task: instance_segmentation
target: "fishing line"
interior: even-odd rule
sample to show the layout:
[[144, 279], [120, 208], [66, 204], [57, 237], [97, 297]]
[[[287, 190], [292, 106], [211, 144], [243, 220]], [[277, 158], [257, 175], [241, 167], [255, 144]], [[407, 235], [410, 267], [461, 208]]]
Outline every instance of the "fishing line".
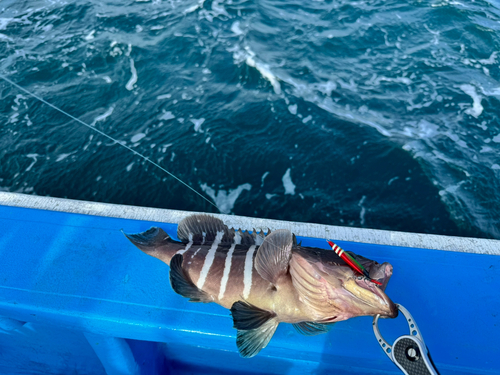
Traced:
[[115, 143], [125, 148], [141, 158], [155, 166], [167, 174], [172, 177], [192, 191], [209, 203], [218, 209], [217, 205], [216, 205], [196, 190], [176, 176], [147, 157], [105, 133], [98, 129], [90, 125], [70, 114], [59, 108], [35, 94], [22, 87], [5, 76], [0, 73], [0, 78], [4, 80], [23, 92], [31, 96], [54, 109], [92, 130], [109, 139]]

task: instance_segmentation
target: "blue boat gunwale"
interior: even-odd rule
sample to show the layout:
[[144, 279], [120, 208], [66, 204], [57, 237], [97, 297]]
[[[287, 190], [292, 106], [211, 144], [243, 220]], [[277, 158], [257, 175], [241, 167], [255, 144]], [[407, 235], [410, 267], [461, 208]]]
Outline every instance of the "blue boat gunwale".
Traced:
[[[27, 234], [24, 246], [33, 244], [35, 239], [42, 245], [44, 238], [56, 237], [56, 251], [49, 245], [42, 250], [50, 252], [45, 275], [54, 271], [52, 284], [39, 279], [24, 290], [12, 288], [17, 271], [10, 272], [9, 284], [0, 280], [0, 315], [29, 322], [80, 330], [90, 337], [101, 336], [103, 342], [112, 337], [153, 342], [170, 342], [172, 346], [191, 341], [206, 355], [212, 355], [216, 351], [222, 353], [241, 369], [248, 365], [238, 359], [230, 316], [226, 310], [214, 304], [198, 305], [190, 303], [170, 290], [168, 283], [168, 267], [156, 259], [145, 256], [126, 240], [120, 231], [144, 230], [153, 225], [164, 225], [170, 234], [175, 233], [176, 223], [193, 212], [186, 212], [70, 200], [10, 193], [0, 193], [0, 208], [5, 214], [0, 217], [7, 225], [19, 230], [25, 226], [38, 232]], [[450, 354], [435, 347], [441, 342], [450, 344], [454, 338], [441, 340], [436, 332], [455, 329], [455, 323], [447, 325], [447, 319], [456, 319], [443, 316], [421, 296], [436, 287], [430, 280], [420, 280], [419, 267], [426, 266], [425, 261], [407, 255], [412, 248], [383, 242], [398, 242], [405, 233], [298, 223], [213, 214], [231, 226], [252, 230], [288, 228], [304, 240], [304, 245], [327, 248], [324, 238], [331, 238], [346, 248], [377, 260], [374, 255], [406, 266], [404, 278], [399, 271], [389, 284], [389, 296], [412, 311], [436, 360], [447, 359], [440, 369], [459, 374], [474, 373], [483, 374], [494, 373], [496, 359], [486, 360], [486, 354], [481, 355], [484, 362], [475, 370], [470, 359], [463, 360], [471, 343], [456, 344], [457, 362], [452, 361]], [[398, 373], [375, 343], [369, 316], [340, 323], [329, 334], [314, 338], [305, 338], [292, 356], [285, 353], [292, 348], [289, 338], [296, 342], [301, 339], [289, 325], [282, 325], [268, 347], [251, 362], [252, 366], [268, 366], [272, 363], [285, 364], [297, 360], [294, 369], [323, 369], [335, 359], [340, 369], [350, 369], [355, 373], [386, 371]], [[436, 263], [457, 259], [462, 266], [468, 266], [468, 260], [473, 260], [474, 275], [482, 275], [481, 282], [491, 286], [494, 269], [488, 269], [489, 262], [500, 267], [500, 258], [491, 255], [500, 248], [500, 241], [428, 235], [432, 238], [431, 244], [439, 244], [436, 238], [453, 243], [444, 251], [413, 247], [420, 254], [426, 254]], [[109, 285], [116, 290], [101, 294], [89, 289], [72, 288], [56, 277], [64, 277], [64, 271], [54, 268], [61, 263], [74, 266], [78, 251], [87, 250], [94, 245], [105, 250], [101, 253], [95, 249], [89, 251], [97, 261], [84, 263], [92, 271], [100, 272], [98, 282], [91, 277], [83, 277], [82, 282], [91, 285]], [[499, 303], [494, 301], [486, 311], [476, 306], [469, 307], [470, 315], [489, 315], [485, 342], [492, 342], [498, 329], [491, 327], [495, 321], [490, 315], [499, 309]], [[165, 287], [157, 287], [145, 296], [139, 293], [144, 286], [137, 276], [145, 272]], [[70, 290], [65, 300], [47, 298], [44, 292], [60, 291]], [[482, 326], [473, 322], [467, 322], [464, 332], [478, 332]], [[115, 250], [121, 250], [125, 258], [119, 260], [118, 269], [108, 262], [115, 259]], [[447, 277], [436, 273], [434, 277], [439, 285], [446, 285]], [[64, 248], [72, 244], [82, 245], [67, 254]], [[476, 298], [485, 299], [492, 293], [489, 288]], [[486, 344], [476, 340], [474, 354]], [[170, 350], [169, 355], [174, 362], [183, 360]], [[109, 351], [125, 347], [120, 340], [116, 346], [111, 345]], [[342, 349], [329, 347], [342, 339]], [[447, 292], [435, 290], [442, 300], [446, 298]], [[395, 329], [387, 329], [387, 323], [382, 332], [391, 335]], [[422, 313], [427, 313], [431, 320], [422, 322]], [[104, 350], [104, 358], [99, 357], [104, 366], [108, 352]], [[473, 246], [475, 251], [466, 254], [467, 246]], [[33, 254], [26, 259], [39, 262]], [[444, 300], [441, 307], [447, 307], [449, 301]], [[451, 281], [456, 284], [461, 280], [457, 277]], [[14, 260], [15, 256], [8, 254], [7, 259]], [[110, 297], [99, 302], [97, 297]], [[165, 316], [174, 321], [163, 322]], [[30, 217], [20, 213], [34, 213]], [[375, 236], [377, 241], [367, 242]], [[132, 281], [127, 285], [129, 273]], [[35, 210], [24, 207], [33, 205]], [[407, 294], [410, 287], [414, 294]], [[430, 267], [435, 272], [437, 265]], [[364, 353], [358, 353], [360, 346]], [[349, 338], [354, 333], [357, 338]], [[488, 352], [494, 351], [490, 345]]]
[[[302, 223], [270, 219], [265, 219], [223, 214], [210, 213], [210, 215], [218, 217], [230, 227], [252, 230], [252, 229], [263, 230], [289, 229], [298, 236], [303, 237], [323, 239], [333, 239], [341, 241], [372, 244], [410, 248], [461, 252], [494, 255], [500, 255], [500, 240], [427, 234], [352, 227], [347, 227], [310, 223]], [[194, 212], [123, 205], [67, 199], [63, 198], [45, 197], [18, 193], [0, 192], [0, 205], [29, 208], [106, 217], [110, 217], [173, 224], [177, 224], [185, 217], [200, 212]]]

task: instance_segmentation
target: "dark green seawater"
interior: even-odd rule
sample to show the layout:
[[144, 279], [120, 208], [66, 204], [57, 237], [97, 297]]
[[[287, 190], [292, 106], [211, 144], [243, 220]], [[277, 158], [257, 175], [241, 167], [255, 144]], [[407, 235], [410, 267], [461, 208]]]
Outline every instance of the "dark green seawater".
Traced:
[[[500, 238], [500, 3], [496, 1], [298, 1], [294, 0], [222, 1], [47, 1], [0, 1], [0, 73], [61, 108], [152, 159], [215, 202], [223, 213], [349, 226], [493, 238]], [[212, 212], [218, 210], [160, 170], [125, 149], [0, 80], [0, 190], [39, 195], [144, 206]]]

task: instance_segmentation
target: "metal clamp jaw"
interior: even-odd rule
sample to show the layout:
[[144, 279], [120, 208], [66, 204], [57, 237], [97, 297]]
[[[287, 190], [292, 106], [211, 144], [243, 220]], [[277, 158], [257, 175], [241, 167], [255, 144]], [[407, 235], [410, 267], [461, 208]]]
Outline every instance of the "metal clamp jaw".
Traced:
[[398, 310], [402, 312], [405, 317], [409, 327], [410, 334], [401, 336], [397, 338], [392, 346], [383, 338], [378, 327], [378, 320], [380, 315], [375, 316], [373, 322], [373, 330], [379, 344], [391, 361], [407, 375], [439, 375], [433, 364], [429, 356], [428, 350], [418, 327], [408, 310], [401, 305], [397, 304]]

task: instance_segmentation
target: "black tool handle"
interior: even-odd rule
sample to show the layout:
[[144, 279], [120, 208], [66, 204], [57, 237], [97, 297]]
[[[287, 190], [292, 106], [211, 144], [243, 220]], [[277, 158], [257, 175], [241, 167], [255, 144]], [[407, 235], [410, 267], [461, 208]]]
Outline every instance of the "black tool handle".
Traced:
[[409, 335], [405, 335], [398, 338], [392, 346], [394, 363], [407, 375], [436, 375], [438, 374], [431, 361], [428, 355], [427, 347], [423, 346], [421, 341]]

